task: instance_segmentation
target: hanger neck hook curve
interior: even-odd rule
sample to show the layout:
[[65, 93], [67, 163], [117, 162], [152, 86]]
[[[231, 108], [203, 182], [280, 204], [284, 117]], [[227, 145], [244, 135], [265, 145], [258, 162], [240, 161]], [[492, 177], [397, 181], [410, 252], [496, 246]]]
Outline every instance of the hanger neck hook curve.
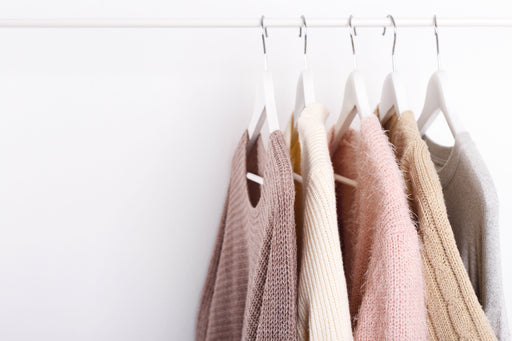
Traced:
[[[393, 16], [391, 15], [387, 15], [387, 18], [389, 18], [393, 27], [394, 32], [393, 30], [394, 35], [392, 49], [392, 71], [395, 72], [395, 52], [397, 37], [397, 26]], [[385, 35], [387, 26], [384, 26], [383, 32], [382, 35]]]
[[306, 20], [304, 15], [301, 15], [301, 19], [302, 21], [301, 25], [299, 29], [299, 37], [302, 37], [303, 34], [304, 38], [304, 51], [303, 49], [305, 67], [306, 69], [308, 68], [307, 55], [307, 25]]
[[348, 21], [350, 31], [349, 29], [349, 31], [351, 42], [353, 57], [354, 69], [357, 69], [357, 64], [355, 47], [354, 40], [354, 36], [357, 36], [356, 28], [354, 27], [352, 23], [353, 15], [350, 15]]
[[437, 63], [438, 71], [440, 71], [440, 60], [439, 53], [440, 55], [439, 40], [439, 35], [438, 28], [437, 17], [435, 14], [433, 18], [434, 27], [434, 31], [436, 39], [436, 49]]
[[268, 71], [268, 61], [266, 45], [266, 38], [268, 38], [268, 33], [267, 26], [265, 26], [264, 21], [264, 15], [262, 15], [260, 20], [261, 32], [262, 43], [263, 47], [264, 63], [264, 70], [267, 71]]

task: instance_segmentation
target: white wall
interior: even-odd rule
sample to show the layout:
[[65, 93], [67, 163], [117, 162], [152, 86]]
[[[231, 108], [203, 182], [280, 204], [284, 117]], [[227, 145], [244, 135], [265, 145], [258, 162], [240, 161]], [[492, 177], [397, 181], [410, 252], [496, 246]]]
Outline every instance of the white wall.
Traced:
[[[198, 300], [212, 248], [229, 175], [231, 154], [250, 117], [254, 85], [262, 66], [260, 35], [257, 29], [0, 29], [0, 339], [5, 341], [24, 340], [192, 340]], [[494, 178], [501, 201], [501, 233], [505, 288], [512, 286], [512, 270], [509, 264], [512, 254], [512, 190], [511, 131], [512, 29], [440, 29], [442, 64], [447, 71], [453, 88], [450, 98], [481, 151]], [[378, 1], [188, 1], [149, 0], [71, 1], [3, 0], [0, 4], [0, 17], [207, 17], [310, 16], [318, 17], [363, 16], [431, 16], [512, 16], [509, 1]], [[310, 65], [315, 71], [318, 98], [331, 110], [330, 125], [336, 117], [342, 101], [343, 85], [353, 63], [347, 29], [309, 29]], [[407, 87], [407, 96], [416, 113], [421, 109], [428, 79], [436, 66], [433, 29], [400, 29], [395, 61]], [[275, 74], [277, 103], [283, 127], [293, 107], [295, 83], [302, 66], [301, 43], [296, 29], [269, 29], [269, 63]], [[366, 78], [372, 104], [376, 105], [383, 77], [390, 71], [392, 33], [383, 38], [380, 29], [360, 29], [357, 44], [359, 65]], [[507, 304], [512, 311], [512, 290], [507, 291]], [[435, 135], [446, 136], [446, 129], [440, 125]]]

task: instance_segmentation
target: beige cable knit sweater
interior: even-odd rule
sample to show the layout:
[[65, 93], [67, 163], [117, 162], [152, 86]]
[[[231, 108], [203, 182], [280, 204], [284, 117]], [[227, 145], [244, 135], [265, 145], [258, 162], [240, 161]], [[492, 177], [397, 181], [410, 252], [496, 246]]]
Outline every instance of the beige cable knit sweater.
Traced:
[[512, 340], [509, 328], [502, 279], [502, 266], [500, 248], [499, 202], [494, 183], [481, 155], [468, 132], [463, 132], [455, 136], [455, 142], [453, 146], [449, 147], [439, 145], [425, 136], [422, 138], [426, 141], [432, 159], [436, 167], [442, 187], [449, 219], [452, 227], [459, 252], [476, 294], [493, 329], [499, 341], [508, 341]]
[[421, 139], [413, 113], [409, 111], [402, 114], [398, 120], [395, 114], [385, 125], [391, 142], [396, 147], [396, 155], [405, 178], [410, 202], [410, 206], [417, 220], [417, 228], [423, 244], [422, 254], [426, 288], [429, 336], [431, 340], [496, 340], [493, 331], [476, 296], [458, 250], [447, 215], [441, 185], [434, 165], [431, 159], [426, 143]]
[[[226, 202], [202, 294], [196, 326], [196, 340], [234, 341], [247, 340], [279, 340], [296, 341], [297, 299], [296, 247], [295, 228], [293, 209], [295, 195], [292, 170], [285, 141], [281, 132], [277, 131], [270, 134], [266, 152], [260, 137], [250, 154], [246, 157], [248, 135], [246, 131], [236, 149], [232, 162], [231, 175]], [[246, 179], [247, 170], [263, 176], [265, 182], [261, 186]]]
[[[298, 321], [297, 326], [298, 340], [319, 340], [344, 341], [353, 340], [347, 290], [345, 280], [337, 220], [336, 203], [333, 166], [330, 159], [325, 122], [328, 115], [327, 109], [322, 104], [311, 104], [301, 113], [296, 130], [293, 124], [293, 116], [287, 131], [290, 145], [290, 154], [294, 171], [302, 175], [302, 183], [296, 183], [296, 201], [303, 210], [303, 221], [298, 219], [301, 215], [296, 214], [297, 236], [301, 236], [299, 253], [298, 306]], [[303, 192], [303, 197], [299, 196]]]

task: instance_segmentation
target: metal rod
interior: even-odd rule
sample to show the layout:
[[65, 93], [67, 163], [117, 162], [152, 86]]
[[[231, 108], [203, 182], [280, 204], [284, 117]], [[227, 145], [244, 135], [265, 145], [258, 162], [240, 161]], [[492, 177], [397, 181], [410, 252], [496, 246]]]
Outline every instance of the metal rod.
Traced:
[[[202, 18], [88, 18], [50, 18], [46, 19], [30, 18], [0, 18], [0, 28], [7, 28], [257, 28], [261, 25], [260, 18], [237, 19], [229, 18], [224, 19]], [[512, 17], [510, 18], [437, 18], [438, 27], [512, 27]], [[349, 18], [308, 18], [308, 28], [315, 27], [349, 27]], [[354, 17], [352, 22], [354, 27], [392, 27], [391, 19], [385, 17], [375, 18], [361, 18]], [[396, 27], [433, 27], [433, 17], [418, 18], [395, 18]], [[300, 27], [302, 23], [301, 17], [295, 18], [265, 18], [266, 27]]]

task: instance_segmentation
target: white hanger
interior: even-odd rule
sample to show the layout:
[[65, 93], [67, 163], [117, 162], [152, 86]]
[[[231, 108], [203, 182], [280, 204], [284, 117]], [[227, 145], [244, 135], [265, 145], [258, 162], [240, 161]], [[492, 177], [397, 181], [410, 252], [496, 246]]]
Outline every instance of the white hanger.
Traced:
[[[337, 148], [343, 136], [348, 130], [352, 122], [357, 114], [361, 120], [372, 115], [372, 114], [363, 78], [357, 68], [355, 48], [353, 36], [357, 35], [355, 27], [352, 24], [352, 19], [352, 14], [349, 18], [350, 33], [351, 43], [354, 61], [354, 71], [351, 72], [346, 82], [343, 102], [341, 111], [338, 119], [334, 127], [334, 137], [331, 146], [333, 148]], [[353, 187], [357, 187], [357, 182], [351, 179], [345, 177], [338, 174], [334, 174], [335, 180]]]
[[307, 25], [304, 15], [301, 16], [302, 22], [299, 33], [299, 37], [302, 37], [302, 34], [304, 34], [304, 59], [305, 67], [298, 79], [297, 86], [296, 96], [295, 107], [293, 114], [293, 119], [295, 128], [301, 113], [307, 105], [315, 103], [315, 98], [314, 83], [313, 74], [311, 70], [308, 66], [307, 57]]
[[361, 120], [373, 114], [370, 107], [365, 85], [362, 76], [357, 69], [355, 49], [353, 36], [356, 36], [356, 31], [352, 24], [352, 14], [349, 18], [350, 34], [351, 41], [354, 60], [354, 71], [351, 72], [345, 84], [345, 90], [342, 108], [338, 119], [334, 127], [334, 137], [332, 143], [332, 147], [336, 148], [339, 144], [343, 136], [349, 128], [357, 113]]
[[431, 77], [428, 84], [426, 97], [423, 110], [417, 122], [418, 127], [423, 137], [439, 112], [442, 112], [445, 119], [454, 138], [459, 133], [465, 131], [462, 122], [456, 114], [448, 108], [450, 108], [446, 99], [446, 94], [444, 77], [444, 73], [440, 71], [439, 52], [439, 43], [437, 21], [436, 15], [434, 18], [434, 25], [436, 40], [436, 45], [438, 69]]
[[[262, 38], [264, 57], [264, 71], [262, 76], [262, 80], [257, 89], [253, 113], [248, 128], [249, 140], [247, 146], [247, 153], [251, 150], [255, 143], [258, 137], [266, 118], [270, 133], [279, 130], [279, 123], [275, 100], [273, 78], [271, 73], [268, 69], [268, 64], [266, 46], [266, 37], [268, 37], [267, 27], [264, 24], [264, 16], [261, 17]], [[262, 185], [263, 183], [263, 178], [262, 177], [252, 173], [247, 173], [247, 178]]]
[[[293, 114], [294, 120], [294, 125], [296, 126], [301, 113], [307, 105], [315, 103], [314, 89], [313, 76], [311, 71], [308, 67], [307, 60], [307, 34], [306, 30], [307, 26], [306, 21], [304, 16], [301, 16], [303, 23], [300, 28], [299, 38], [302, 34], [302, 30], [304, 29], [304, 51], [305, 69], [299, 78], [297, 86], [296, 106]], [[355, 187], [357, 186], [357, 182], [353, 180], [334, 173], [334, 180]], [[301, 175], [293, 173], [294, 180], [299, 183], [303, 184], [303, 179]]]
[[[409, 109], [409, 108], [405, 99], [403, 88], [400, 82], [400, 78], [398, 74], [395, 70], [395, 51], [397, 36], [397, 27], [394, 19], [392, 15], [386, 16], [390, 19], [394, 29], [394, 35], [392, 51], [392, 72], [387, 75], [384, 81], [380, 102], [378, 110], [379, 118], [382, 124], [386, 123], [393, 114], [395, 114], [399, 117], [401, 113]], [[383, 36], [386, 31], [386, 27], [384, 27]]]

